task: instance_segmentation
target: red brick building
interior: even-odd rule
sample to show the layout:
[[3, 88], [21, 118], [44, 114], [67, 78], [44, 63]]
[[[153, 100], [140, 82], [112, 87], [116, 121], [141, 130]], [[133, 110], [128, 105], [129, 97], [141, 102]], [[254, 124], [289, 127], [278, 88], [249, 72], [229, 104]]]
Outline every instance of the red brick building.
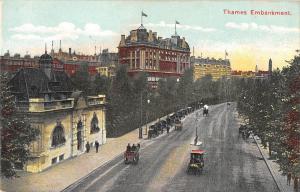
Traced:
[[3, 72], [8, 72], [13, 73], [18, 71], [19, 69], [24, 68], [39, 68], [39, 57], [35, 57], [33, 58], [29, 55], [27, 54], [23, 57], [20, 56], [20, 54], [14, 54], [14, 56], [11, 56], [9, 52], [9, 51], [2, 56], [0, 56], [0, 71]]
[[[98, 72], [96, 68], [100, 66], [100, 62], [97, 55], [79, 55], [74, 52], [72, 53], [67, 53], [60, 50], [57, 54], [52, 49], [49, 55], [45, 49], [45, 54], [51, 58], [52, 69], [55, 71], [65, 71], [71, 77], [75, 72], [79, 70], [81, 65], [88, 65], [89, 74], [94, 75]], [[38, 56], [32, 57], [28, 54], [23, 57], [20, 56], [20, 54], [15, 54], [11, 57], [9, 51], [2, 56], [0, 56], [0, 71], [3, 72], [15, 73], [19, 70], [23, 68], [40, 68], [40, 57]]]
[[121, 40], [118, 47], [119, 51], [119, 65], [128, 65], [128, 75], [133, 76], [139, 72], [143, 71], [148, 73], [148, 81], [152, 81], [156, 82], [159, 78], [163, 78], [172, 76], [174, 77], [178, 77], [182, 75], [186, 69], [190, 68], [190, 50], [189, 46], [184, 37], [180, 39], [180, 36], [176, 34], [169, 38], [164, 38], [158, 37], [156, 32], [148, 31], [142, 25], [137, 29], [130, 31], [130, 35], [125, 38], [125, 35], [121, 35]]

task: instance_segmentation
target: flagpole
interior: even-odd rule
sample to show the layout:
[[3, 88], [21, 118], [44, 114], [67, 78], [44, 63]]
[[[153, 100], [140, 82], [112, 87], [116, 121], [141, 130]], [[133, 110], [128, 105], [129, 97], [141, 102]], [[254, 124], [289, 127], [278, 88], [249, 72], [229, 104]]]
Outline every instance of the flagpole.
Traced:
[[175, 23], [175, 35], [177, 35], [176, 28], [176, 20]]
[[142, 13], [144, 12], [141, 12], [141, 27], [143, 24], [143, 20], [142, 17], [143, 19], [143, 14]]

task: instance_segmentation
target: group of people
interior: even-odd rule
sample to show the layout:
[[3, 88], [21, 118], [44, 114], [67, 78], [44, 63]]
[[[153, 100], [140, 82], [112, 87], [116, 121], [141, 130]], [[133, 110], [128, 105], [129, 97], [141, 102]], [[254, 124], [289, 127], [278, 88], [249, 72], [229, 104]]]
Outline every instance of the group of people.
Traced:
[[137, 145], [133, 144], [132, 147], [129, 142], [126, 148], [126, 151], [135, 151], [139, 149], [140, 148], [140, 144], [138, 143]]
[[[98, 153], [99, 147], [100, 145], [98, 141], [96, 139], [95, 143], [96, 153]], [[91, 147], [89, 142], [87, 142], [85, 146], [86, 147], [86, 151], [88, 154], [90, 150], [90, 146]]]

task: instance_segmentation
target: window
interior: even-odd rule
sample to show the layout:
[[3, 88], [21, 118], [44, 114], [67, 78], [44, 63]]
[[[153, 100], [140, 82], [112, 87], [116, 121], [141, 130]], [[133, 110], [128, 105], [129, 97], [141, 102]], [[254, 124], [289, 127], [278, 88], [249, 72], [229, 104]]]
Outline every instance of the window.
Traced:
[[99, 123], [96, 113], [94, 111], [93, 119], [92, 117], [91, 124], [91, 128], [90, 133], [92, 134], [96, 133], [100, 131], [100, 129], [98, 125]]
[[52, 164], [58, 163], [57, 162], [57, 157], [53, 158], [52, 159]]
[[63, 154], [59, 156], [59, 161], [65, 160], [64, 159], [64, 154]]
[[82, 132], [83, 128], [83, 124], [81, 120], [79, 120], [79, 122], [77, 124], [77, 150], [81, 150], [82, 146], [82, 142], [83, 140], [82, 136], [83, 136]]
[[66, 141], [64, 134], [64, 131], [62, 126], [61, 123], [58, 123], [56, 127], [54, 128], [52, 136], [52, 142], [51, 146], [54, 147], [58, 147], [56, 146], [61, 145], [65, 143]]

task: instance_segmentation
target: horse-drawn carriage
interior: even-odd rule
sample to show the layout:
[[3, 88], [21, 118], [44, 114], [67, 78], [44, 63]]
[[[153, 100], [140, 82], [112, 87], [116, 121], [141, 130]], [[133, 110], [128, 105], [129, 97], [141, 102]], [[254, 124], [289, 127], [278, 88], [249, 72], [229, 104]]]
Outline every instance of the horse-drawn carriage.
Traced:
[[187, 174], [192, 174], [197, 175], [201, 174], [204, 168], [204, 157], [205, 151], [203, 150], [192, 150], [190, 154], [190, 159], [187, 170]]
[[150, 139], [155, 137], [159, 135], [158, 130], [156, 126], [157, 125], [152, 125], [149, 127], [148, 134], [148, 139]]
[[131, 146], [127, 146], [127, 148], [125, 152], [124, 153], [124, 163], [126, 164], [130, 163], [137, 164], [139, 160], [139, 154], [140, 144], [135, 145], [137, 146], [134, 145], [130, 147]]
[[180, 130], [181, 131], [183, 126], [182, 122], [178, 119], [176, 119], [175, 122], [175, 130]]

